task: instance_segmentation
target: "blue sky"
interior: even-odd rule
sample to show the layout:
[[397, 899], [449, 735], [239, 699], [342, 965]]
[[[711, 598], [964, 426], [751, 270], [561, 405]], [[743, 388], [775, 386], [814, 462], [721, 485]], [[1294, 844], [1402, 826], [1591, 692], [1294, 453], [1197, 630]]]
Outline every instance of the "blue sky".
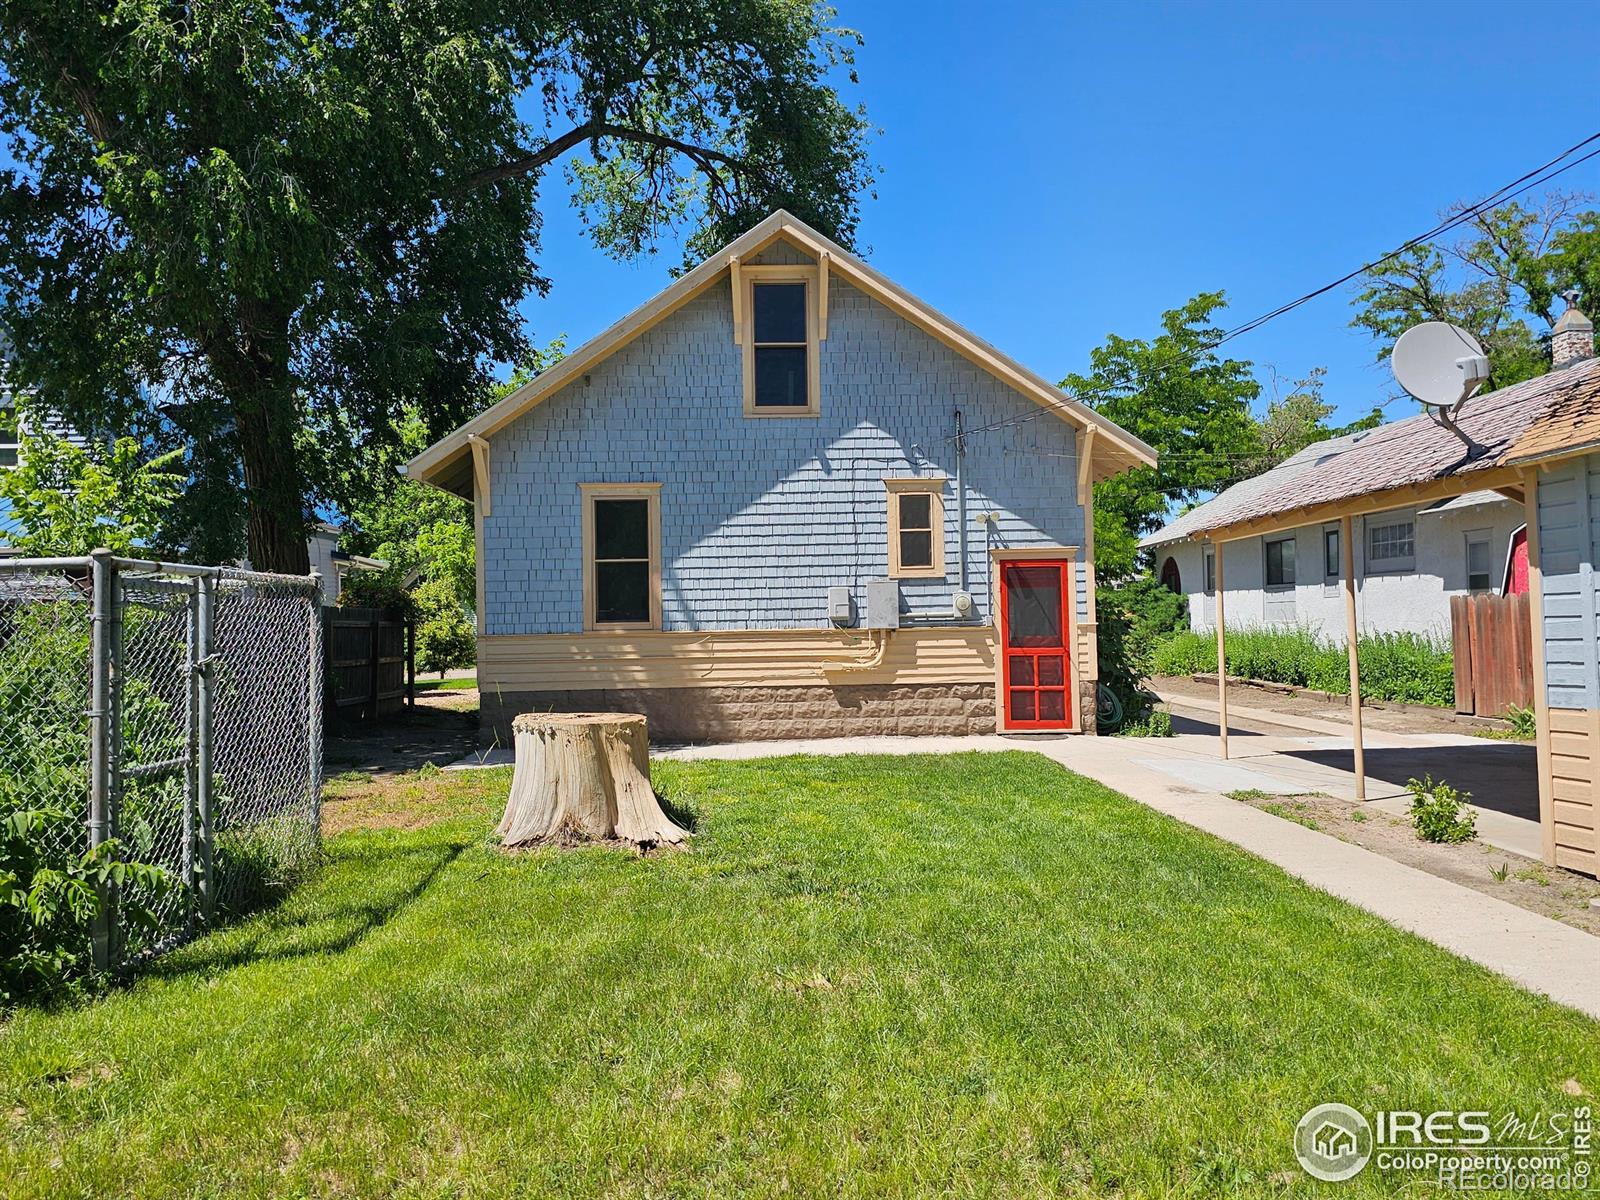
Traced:
[[[852, 98], [864, 101], [876, 126], [877, 198], [864, 200], [860, 242], [878, 269], [1051, 379], [1080, 368], [1107, 333], [1153, 336], [1160, 313], [1202, 290], [1226, 290], [1233, 324], [1323, 284], [1429, 227], [1451, 201], [1482, 197], [1600, 128], [1592, 100], [1600, 10], [1572, 4], [1372, 3], [864, 3], [839, 0], [839, 21], [866, 36]], [[574, 346], [664, 286], [676, 248], [636, 264], [615, 264], [587, 243], [553, 176], [547, 182], [542, 269], [555, 280], [550, 297], [523, 306], [538, 342], [565, 331]], [[1331, 294], [1229, 345], [1230, 352], [1294, 379], [1316, 365], [1328, 368], [1327, 397], [1351, 417], [1398, 393], [1366, 334], [1350, 328], [1350, 289]], [[1561, 177], [1562, 185], [1600, 192], [1600, 158]], [[1395, 417], [1416, 410], [1404, 399], [1386, 410]]]

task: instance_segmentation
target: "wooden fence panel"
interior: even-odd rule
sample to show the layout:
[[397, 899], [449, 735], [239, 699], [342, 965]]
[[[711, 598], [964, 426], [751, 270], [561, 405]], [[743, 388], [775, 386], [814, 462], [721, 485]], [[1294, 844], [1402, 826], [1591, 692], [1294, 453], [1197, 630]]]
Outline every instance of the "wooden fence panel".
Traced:
[[323, 708], [330, 722], [368, 721], [414, 704], [414, 625], [409, 620], [384, 610], [356, 608], [324, 608], [325, 687]]
[[1531, 608], [1528, 594], [1507, 596], [1481, 595], [1451, 597], [1452, 632], [1457, 711], [1482, 716], [1503, 716], [1511, 706], [1531, 707], [1534, 699]]

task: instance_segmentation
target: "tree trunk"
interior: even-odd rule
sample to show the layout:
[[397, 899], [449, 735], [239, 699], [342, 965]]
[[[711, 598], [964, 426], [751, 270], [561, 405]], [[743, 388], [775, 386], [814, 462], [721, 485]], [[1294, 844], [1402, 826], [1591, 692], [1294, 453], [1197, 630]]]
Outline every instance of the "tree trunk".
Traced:
[[295, 447], [298, 417], [288, 366], [288, 311], [267, 302], [241, 296], [237, 337], [221, 340], [211, 356], [226, 389], [234, 421], [244, 479], [246, 511], [246, 549], [251, 564], [256, 570], [298, 575], [309, 573], [304, 486]]
[[517, 716], [513, 723], [516, 763], [508, 805], [497, 830], [505, 846], [521, 846], [559, 840], [596, 841], [618, 839], [644, 846], [682, 841], [688, 834], [666, 817], [650, 785], [646, 720], [639, 715], [592, 713], [578, 714], [530, 713]]

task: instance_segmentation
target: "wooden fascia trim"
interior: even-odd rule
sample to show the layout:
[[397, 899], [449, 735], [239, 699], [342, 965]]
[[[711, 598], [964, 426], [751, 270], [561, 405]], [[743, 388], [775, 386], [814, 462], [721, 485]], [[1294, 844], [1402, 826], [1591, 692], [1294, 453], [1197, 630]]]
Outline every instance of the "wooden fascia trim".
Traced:
[[1472, 491], [1493, 490], [1520, 484], [1520, 471], [1502, 467], [1369, 493], [1343, 500], [1305, 506], [1263, 518], [1196, 532], [1192, 535], [1195, 540], [1230, 541], [1291, 530], [1307, 525], [1334, 521], [1345, 516], [1360, 516], [1455, 497]]
[[490, 445], [484, 438], [474, 433], [465, 435], [472, 454], [474, 478], [475, 501], [479, 513], [486, 517], [492, 515], [492, 497], [490, 489]]
[[830, 251], [822, 250], [818, 255], [818, 341], [826, 341], [828, 336]]
[[741, 277], [741, 264], [739, 255], [729, 255], [728, 262], [732, 294], [732, 309], [733, 339], [736, 346], [743, 346], [743, 299]]
[[1091, 471], [1094, 444], [1098, 428], [1096, 424], [1091, 422], [1082, 429], [1082, 447], [1078, 456], [1077, 487], [1079, 506], [1088, 511], [1092, 486]]

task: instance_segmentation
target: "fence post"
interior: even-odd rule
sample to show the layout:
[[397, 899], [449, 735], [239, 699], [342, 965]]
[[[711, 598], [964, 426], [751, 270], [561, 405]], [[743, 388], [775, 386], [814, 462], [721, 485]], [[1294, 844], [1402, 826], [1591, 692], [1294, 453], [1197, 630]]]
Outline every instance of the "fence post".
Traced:
[[406, 644], [406, 702], [409, 710], [415, 710], [415, 635], [416, 629], [414, 616], [405, 616], [404, 621]]
[[195, 635], [195, 653], [198, 669], [196, 681], [196, 750], [195, 757], [196, 789], [195, 796], [199, 859], [197, 877], [197, 889], [202, 915], [209, 920], [214, 911], [215, 893], [214, 865], [213, 776], [212, 757], [214, 724], [213, 701], [214, 679], [212, 648], [217, 575], [208, 573], [197, 580]]
[[309, 639], [307, 674], [307, 720], [309, 785], [312, 791], [313, 835], [320, 838], [322, 752], [323, 748], [324, 726], [322, 711], [325, 667], [324, 653], [326, 611], [321, 603], [320, 584], [310, 598], [308, 627]]
[[[89, 848], [94, 850], [109, 839], [112, 797], [113, 715], [111, 711], [112, 673], [112, 627], [115, 616], [112, 594], [115, 574], [111, 551], [98, 548], [91, 556], [92, 601], [89, 796], [87, 835]], [[109, 971], [113, 960], [114, 893], [104, 884], [99, 888], [99, 908], [91, 932], [93, 965], [97, 971]]]
[[182, 867], [183, 884], [188, 890], [186, 925], [192, 931], [195, 918], [197, 814], [199, 783], [198, 758], [199, 734], [199, 681], [202, 669], [198, 635], [200, 599], [197, 585], [191, 580], [189, 584], [186, 629], [187, 654], [186, 669], [186, 762], [184, 787]]
[[367, 713], [367, 722], [374, 722], [378, 719], [380, 687], [379, 678], [382, 622], [382, 609], [371, 609], [370, 627], [369, 666], [370, 666], [369, 707]]

